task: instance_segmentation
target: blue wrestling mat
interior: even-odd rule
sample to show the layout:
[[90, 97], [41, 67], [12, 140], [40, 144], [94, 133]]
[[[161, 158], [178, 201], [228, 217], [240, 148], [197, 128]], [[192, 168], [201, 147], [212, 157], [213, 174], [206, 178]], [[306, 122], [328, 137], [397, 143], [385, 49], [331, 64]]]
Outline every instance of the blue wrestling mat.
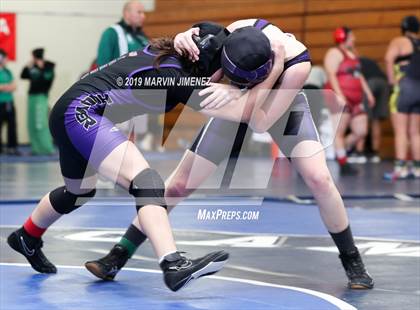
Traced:
[[93, 281], [91, 276], [81, 267], [59, 266], [60, 272], [56, 275], [51, 276], [36, 274], [27, 265], [3, 264], [0, 267], [0, 277], [2, 281], [2, 285], [7, 284], [7, 295], [2, 289], [1, 309], [8, 309], [119, 309], [183, 309], [250, 309], [279, 309], [279, 304], [285, 309], [294, 309], [298, 310], [311, 309], [336, 310], [340, 309], [353, 310], [352, 306], [332, 296], [315, 291], [249, 280], [216, 276], [195, 283], [194, 287], [188, 287], [177, 293], [172, 293], [163, 286], [160, 272], [153, 270], [129, 268], [121, 273], [118, 282], [111, 282]]
[[[207, 200], [191, 199], [178, 206], [171, 215], [178, 247], [197, 256], [216, 249], [225, 249], [231, 254], [229, 262], [217, 276], [201, 279], [178, 293], [171, 292], [165, 287], [151, 247], [148, 242], [140, 248], [113, 282], [99, 281], [82, 267], [85, 261], [103, 256], [122, 235], [126, 226], [131, 222], [134, 211], [131, 201], [126, 199], [96, 199], [70, 216], [61, 218], [44, 236], [46, 254], [58, 267], [58, 274], [49, 276], [36, 274], [21, 256], [10, 250], [4, 241], [7, 235], [24, 220], [35, 204], [4, 203], [0, 205], [1, 243], [0, 260], [0, 309], [136, 309], [140, 306], [145, 309], [338, 309], [413, 309], [420, 299], [419, 288], [420, 226], [420, 214], [372, 208], [368, 209], [352, 208], [348, 210], [359, 248], [365, 257], [365, 261], [376, 281], [376, 288], [372, 291], [354, 291], [346, 289], [346, 279], [337, 256], [336, 250], [320, 220], [317, 207], [313, 205], [303, 205], [250, 198], [221, 197]], [[227, 212], [245, 212], [258, 215], [256, 219], [236, 220], [227, 217]], [[206, 209], [209, 218], [200, 218]]]

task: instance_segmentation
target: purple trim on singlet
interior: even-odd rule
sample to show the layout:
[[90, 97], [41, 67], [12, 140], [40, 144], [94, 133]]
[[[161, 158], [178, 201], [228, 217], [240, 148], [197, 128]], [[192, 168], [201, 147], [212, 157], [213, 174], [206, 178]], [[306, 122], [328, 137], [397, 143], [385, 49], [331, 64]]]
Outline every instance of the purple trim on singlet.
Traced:
[[155, 57], [156, 55], [149, 51], [150, 45], [148, 45], [143, 49], [143, 53], [147, 54], [147, 55]]
[[[145, 71], [157, 68], [153, 66], [147, 66], [134, 71], [131, 74], [130, 72], [129, 78], [130, 78], [135, 74], [139, 72]], [[173, 68], [182, 69], [182, 67], [181, 65], [171, 64], [160, 64], [158, 68]]]
[[[155, 54], [150, 51], [150, 45], [148, 45], [143, 49], [143, 53], [153, 57], [155, 57], [159, 54]], [[171, 59], [177, 61], [179, 60], [174, 56], [169, 56], [168, 59]]]
[[270, 24], [271, 24], [271, 23], [264, 19], [259, 19], [255, 22], [254, 27], [261, 30]]
[[311, 62], [310, 54], [309, 54], [308, 50], [306, 50], [304, 51], [295, 57], [291, 59], [284, 63], [284, 67], [283, 71], [287, 70], [290, 67], [299, 63], [306, 62]]
[[237, 76], [248, 81], [259, 82], [266, 78], [271, 70], [273, 64], [274, 56], [274, 52], [268, 61], [256, 69], [251, 71], [241, 69], [234, 64], [230, 59], [227, 54], [225, 48], [223, 48], [223, 53], [221, 59], [222, 64], [224, 68], [228, 70], [232, 75]]

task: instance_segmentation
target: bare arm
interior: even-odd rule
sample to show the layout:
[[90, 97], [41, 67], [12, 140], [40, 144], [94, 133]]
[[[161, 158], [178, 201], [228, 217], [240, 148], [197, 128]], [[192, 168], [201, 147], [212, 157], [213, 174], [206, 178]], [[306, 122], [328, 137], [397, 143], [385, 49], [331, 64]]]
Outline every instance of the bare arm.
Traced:
[[[228, 103], [217, 109], [211, 109], [205, 108], [199, 111], [209, 116], [226, 119], [233, 121], [249, 121], [252, 110], [259, 109], [264, 103], [283, 71], [284, 65], [284, 57], [285, 53], [284, 46], [277, 41], [273, 41], [271, 45], [275, 55], [273, 67], [267, 78], [262, 82], [258, 84], [250, 90], [244, 95], [232, 100]], [[201, 91], [200, 95], [214, 92], [211, 87]]]
[[17, 82], [13, 81], [9, 84], [10, 89], [9, 87], [9, 91], [15, 91], [17, 87], [16, 83]]
[[0, 85], [0, 91], [5, 92], [14, 92], [12, 91], [16, 90], [16, 84], [13, 80], [13, 82], [6, 84], [4, 84]]
[[394, 69], [393, 68], [395, 60], [398, 57], [399, 53], [399, 38], [396, 38], [391, 41], [388, 47], [387, 51], [385, 55], [386, 71], [389, 84], [394, 85], [397, 83], [394, 73]]
[[245, 27], [247, 26], [251, 26], [255, 23], [256, 19], [242, 19], [244, 20], [239, 20], [234, 22], [230, 24], [226, 27], [229, 31], [230, 32], [232, 32], [239, 28]]
[[370, 107], [373, 107], [375, 103], [375, 99], [371, 90], [366, 80], [362, 74], [360, 77], [360, 79], [363, 90], [367, 97], [368, 101]]
[[[199, 56], [200, 52], [193, 40], [191, 35], [195, 35], [199, 36], [200, 28], [196, 27], [187, 30], [187, 31], [179, 33], [174, 37], [174, 47], [178, 54], [185, 56], [188, 56], [190, 60], [194, 62], [199, 60]], [[248, 19], [244, 20], [239, 20], [232, 23], [226, 27], [230, 33], [239, 28], [247, 26], [252, 26], [256, 19]]]
[[246, 122], [249, 114], [250, 107], [252, 103], [249, 97], [249, 94], [245, 94], [239, 98], [229, 103], [218, 109], [211, 109], [205, 108], [199, 111], [200, 112], [208, 116], [213, 117], [219, 118], [231, 121], [238, 122]]
[[225, 119], [238, 122], [248, 122], [253, 109], [259, 109], [269, 95], [273, 87], [283, 71], [283, 61], [277, 61], [277, 65], [273, 65], [273, 69], [265, 80], [250, 90], [245, 93], [240, 97], [217, 109], [208, 109], [205, 108], [199, 111], [208, 116]]
[[343, 59], [343, 56], [337, 48], [330, 48], [332, 49], [328, 50], [324, 58], [324, 65], [327, 75], [328, 80], [330, 81], [333, 91], [339, 96], [344, 97], [338, 82], [337, 76], [336, 75], [340, 64]]
[[249, 123], [250, 127], [256, 132], [262, 133], [267, 131], [287, 110], [297, 94], [303, 86], [309, 74], [311, 66], [309, 62], [304, 62], [291, 67], [283, 74], [281, 83], [277, 89], [271, 91], [269, 97], [260, 108], [254, 109], [252, 116]]

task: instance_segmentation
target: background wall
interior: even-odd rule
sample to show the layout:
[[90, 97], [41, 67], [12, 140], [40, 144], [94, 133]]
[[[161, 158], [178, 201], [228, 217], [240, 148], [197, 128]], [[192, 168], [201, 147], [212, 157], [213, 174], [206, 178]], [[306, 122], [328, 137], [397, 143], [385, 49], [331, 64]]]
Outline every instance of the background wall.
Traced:
[[[346, 25], [354, 29], [357, 39], [357, 47], [360, 54], [378, 60], [382, 66], [385, 51], [389, 40], [400, 33], [400, 21], [405, 15], [414, 14], [420, 17], [420, 1], [415, 0], [250, 0], [158, 0], [154, 1], [143, 1], [148, 9], [145, 31], [150, 37], [171, 36], [190, 27], [195, 22], [203, 20], [212, 20], [226, 25], [235, 20], [243, 18], [266, 18], [287, 32], [292, 32], [309, 47], [314, 63], [321, 63], [325, 52], [332, 42], [331, 32], [336, 26]], [[94, 57], [101, 32], [109, 25], [119, 19], [124, 1], [116, 0], [101, 1], [89, 0], [82, 1], [46, 0], [33, 1], [15, 0], [1, 0], [0, 8], [2, 12], [17, 12], [18, 42], [17, 62], [10, 65], [16, 77], [29, 58], [31, 49], [38, 46], [46, 46], [46, 57], [57, 63], [57, 79], [52, 90], [51, 103], [87, 68]], [[21, 143], [27, 141], [24, 118], [26, 84], [22, 82], [16, 95], [20, 123], [19, 138]], [[392, 133], [387, 123], [384, 143], [383, 154], [391, 155], [392, 145]], [[189, 138], [201, 122], [197, 120], [184, 130], [185, 137]]]
[[[45, 58], [56, 63], [56, 78], [50, 93], [50, 106], [83, 74], [88, 70], [92, 61], [96, 56], [97, 48], [101, 34], [107, 27], [120, 19], [124, 0], [107, 0], [103, 1], [95, 0], [0, 0], [0, 12], [16, 13], [17, 47], [17, 54], [16, 61], [9, 62], [8, 66], [12, 71], [18, 84], [18, 88], [14, 95], [18, 118], [18, 140], [20, 144], [28, 142], [26, 123], [27, 92], [29, 83], [20, 79], [20, 73], [24, 66], [32, 59], [31, 52], [35, 47], [45, 47]], [[154, 10], [154, 0], [143, 1], [148, 11]]]
[[285, 31], [292, 32], [310, 48], [312, 56], [316, 62], [320, 62], [327, 48], [331, 45], [332, 39], [331, 31], [341, 25], [346, 25], [354, 29], [358, 41], [357, 45], [360, 53], [371, 57], [382, 62], [384, 51], [390, 39], [400, 33], [399, 27], [402, 17], [411, 14], [420, 15], [420, 1], [414, 0], [310, 0], [232, 0], [228, 1], [218, 0], [183, 0], [161, 1], [157, 0], [156, 11], [149, 15], [147, 29], [148, 33], [153, 36], [166, 35], [172, 35], [188, 27], [193, 22], [204, 20], [213, 20], [226, 25], [235, 19], [258, 17], [268, 19]]
[[[188, 27], [194, 22], [202, 20], [212, 20], [227, 25], [236, 19], [257, 17], [268, 19], [286, 32], [291, 32], [309, 48], [314, 64], [321, 64], [326, 51], [332, 44], [332, 32], [336, 27], [346, 25], [352, 28], [356, 36], [357, 49], [360, 55], [366, 56], [378, 61], [380, 65], [384, 67], [384, 55], [389, 41], [394, 37], [400, 34], [400, 22], [405, 15], [416, 15], [420, 18], [420, 1], [416, 0], [227, 0], [183, 0], [161, 1], [156, 2], [156, 11], [148, 15], [147, 32], [152, 36], [173, 35]], [[393, 157], [393, 131], [389, 121], [385, 121], [383, 125], [384, 130], [381, 151], [381, 155], [387, 157]]]

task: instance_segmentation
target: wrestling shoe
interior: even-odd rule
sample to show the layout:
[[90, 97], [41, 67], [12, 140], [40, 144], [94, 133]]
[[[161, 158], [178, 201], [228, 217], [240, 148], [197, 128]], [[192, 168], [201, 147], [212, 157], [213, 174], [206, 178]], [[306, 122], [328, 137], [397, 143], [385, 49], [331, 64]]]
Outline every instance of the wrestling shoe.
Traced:
[[192, 260], [181, 255], [181, 252], [176, 252], [165, 256], [163, 261], [159, 263], [164, 275], [164, 281], [168, 288], [173, 291], [177, 291], [198, 278], [216, 273], [221, 269], [228, 260], [229, 254], [223, 251], [216, 251], [199, 258]]
[[56, 267], [47, 259], [41, 249], [43, 245], [43, 242], [41, 238], [36, 238], [29, 235], [25, 232], [23, 228], [20, 228], [9, 235], [7, 242], [11, 248], [20, 253], [26, 258], [31, 265], [33, 269], [41, 273], [56, 273], [57, 271]]
[[383, 175], [384, 180], [392, 181], [401, 180], [407, 180], [411, 178], [412, 178], [412, 174], [411, 176], [408, 172], [406, 173], [402, 173], [393, 171], [393, 172], [384, 173], [384, 177]]
[[367, 158], [364, 154], [363, 152], [355, 151], [351, 153], [350, 153], [347, 158], [347, 162], [351, 164], [363, 164], [367, 162]]
[[408, 169], [407, 165], [395, 165], [394, 169], [392, 172], [384, 173], [384, 174], [383, 178], [386, 180], [393, 181], [400, 180], [404, 180], [412, 178]]
[[373, 280], [367, 271], [365, 267], [359, 252], [358, 252], [357, 247], [354, 251], [344, 254], [340, 254], [339, 257], [345, 270], [346, 274], [348, 278], [348, 287], [352, 289], [372, 289], [374, 285], [374, 281]]
[[416, 179], [420, 178], [420, 161], [414, 161], [412, 166], [410, 170], [410, 174], [412, 177], [412, 178]]
[[107, 255], [97, 260], [93, 261], [89, 261], [85, 263], [85, 267], [93, 274], [97, 277], [104, 280], [110, 281], [114, 279], [117, 274], [121, 269], [127, 262], [129, 258], [128, 250], [122, 246], [118, 244], [116, 244]]
[[372, 151], [368, 156], [368, 161], [371, 163], [379, 163], [381, 162], [381, 158], [378, 152], [374, 151]]
[[416, 167], [418, 168], [413, 168], [410, 172], [411, 177], [415, 179], [416, 179], [420, 178], [420, 168]]

